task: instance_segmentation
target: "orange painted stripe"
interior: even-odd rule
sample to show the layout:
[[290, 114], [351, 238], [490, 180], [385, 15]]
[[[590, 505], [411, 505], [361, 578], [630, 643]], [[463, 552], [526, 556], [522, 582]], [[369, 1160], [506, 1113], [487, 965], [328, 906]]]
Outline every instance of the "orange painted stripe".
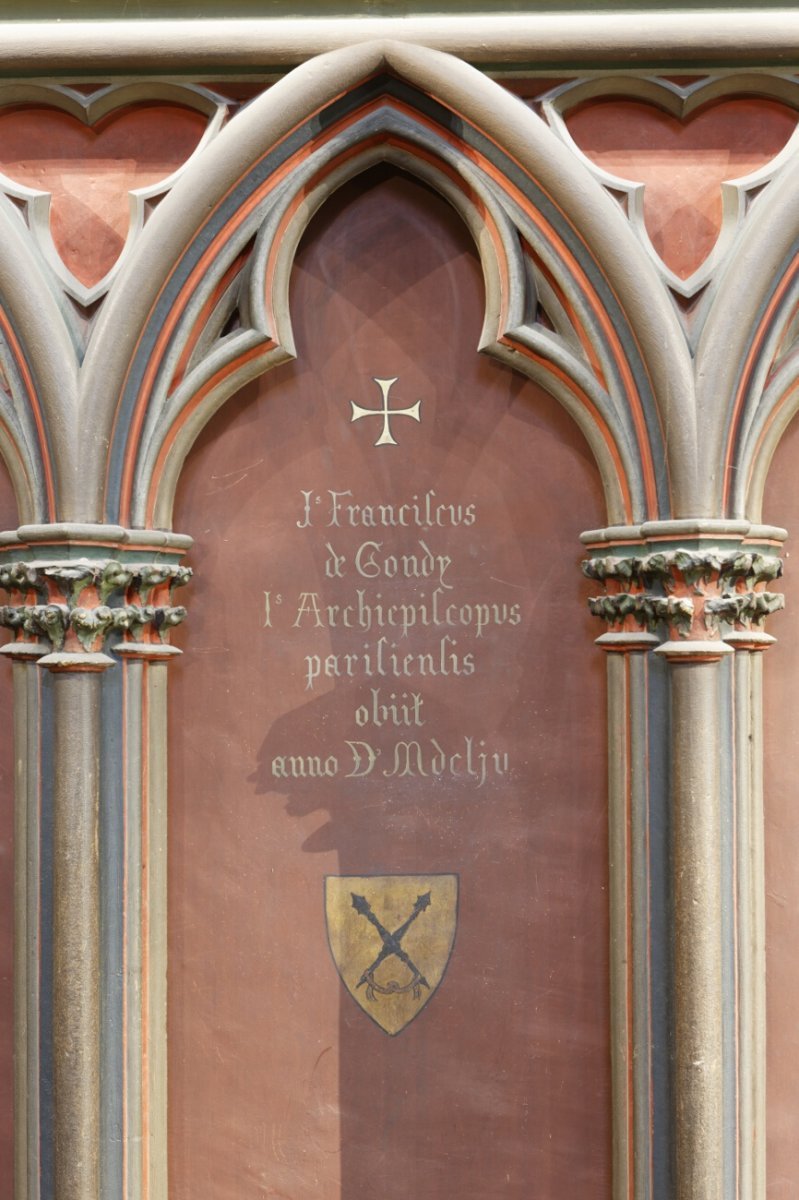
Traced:
[[274, 348], [276, 343], [267, 343], [252, 348], [245, 354], [216, 371], [194, 395], [181, 413], [181, 419], [171, 427], [160, 449], [153, 472], [151, 486], [148, 495], [146, 521], [150, 525], [154, 519], [154, 511], [160, 483], [166, 461], [180, 431], [190, 416], [202, 402], [208, 393], [232, 373], [252, 359], [267, 353], [270, 347]]
[[[109, 542], [91, 542], [92, 547], [139, 553], [163, 553], [183, 558], [187, 552], [183, 549], [156, 544], [152, 545], [131, 545], [127, 543]], [[42, 545], [55, 544], [60, 548], [85, 547], [87, 543], [78, 539], [58, 539], [57, 543], [25, 542], [15, 542], [13, 546], [14, 550], [40, 549]]]
[[745, 360], [740, 382], [735, 396], [732, 416], [724, 460], [724, 474], [722, 498], [722, 513], [727, 514], [732, 474], [736, 465], [733, 461], [735, 449], [744, 402], [761, 348], [769, 331], [770, 322], [775, 312], [780, 306], [787, 290], [792, 286], [799, 268], [799, 255], [797, 255], [780, 281], [758, 325], [748, 353]]
[[783, 395], [774, 407], [765, 422], [756, 443], [755, 450], [752, 456], [750, 469], [747, 480], [747, 495], [755, 466], [759, 458], [763, 443], [777, 416], [796, 393], [799, 388], [799, 379], [789, 386]]
[[[19, 465], [20, 471], [25, 478], [29, 478], [27, 470], [14, 434], [13, 434], [9, 425], [0, 416], [0, 426], [6, 433], [8, 438], [8, 442], [13, 452], [15, 460]], [[53, 511], [51, 507], [49, 514], [50, 518], [53, 519]], [[48, 499], [48, 504], [52, 503]]]
[[[32, 410], [41, 451], [49, 518], [54, 521], [56, 511], [54, 481], [44, 423], [37, 391], [29, 368], [20, 344], [5, 310], [0, 307], [0, 328], [13, 353], [16, 365], [22, 376]], [[8, 429], [12, 443], [15, 440]], [[4, 423], [4, 428], [8, 428]]]
[[582, 347], [585, 352], [592, 370], [600, 385], [607, 391], [607, 381], [600, 361], [593, 345], [562, 289], [553, 276], [549, 269], [529, 246], [526, 251], [528, 256], [535, 265], [536, 269], [543, 275], [567, 314], [572, 318], [575, 331]]
[[[415, 111], [387, 97], [382, 97], [363, 106], [325, 130], [324, 141], [328, 140], [345, 128], [361, 120], [370, 111], [383, 107], [409, 112], [417, 123], [432, 129], [439, 138], [447, 141], [491, 178], [517, 203], [572, 272], [609, 344], [624, 387], [636, 432], [643, 469], [646, 501], [650, 516], [657, 513], [655, 477], [646, 431], [646, 423], [630, 367], [609, 317], [584, 272], [561, 238], [557, 236], [523, 194], [500, 173], [482, 155]], [[123, 472], [120, 520], [129, 521], [133, 476], [141, 432], [149, 399], [169, 340], [196, 286], [234, 231], [278, 184], [325, 142], [321, 141], [310, 146], [306, 145], [263, 183], [236, 212], [235, 216], [215, 237], [191, 272], [163, 325], [144, 375], [131, 422], [131, 434]], [[155, 302], [164, 294], [165, 282]]]
[[235, 259], [212, 294], [202, 307], [179, 360], [169, 393], [171, 395], [183, 380], [188, 363], [206, 324], [222, 296], [234, 279], [242, 270], [249, 254], [245, 251]]
[[632, 523], [632, 502], [627, 479], [615, 440], [601, 414], [589, 397], [572, 379], [548, 360], [533, 352], [530, 348], [503, 338], [501, 343], [509, 346], [519, 353], [543, 366], [549, 373], [557, 377], [581, 402], [583, 406], [591, 415], [604, 441], [616, 469], [616, 473], [623, 501], [626, 523]]

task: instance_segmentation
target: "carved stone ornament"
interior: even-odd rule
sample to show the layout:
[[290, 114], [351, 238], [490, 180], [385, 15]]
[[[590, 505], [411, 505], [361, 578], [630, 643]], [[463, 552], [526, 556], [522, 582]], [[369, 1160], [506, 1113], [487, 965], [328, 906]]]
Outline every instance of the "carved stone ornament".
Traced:
[[[735, 545], [705, 545], [708, 539], [697, 537], [697, 545], [672, 545], [659, 550], [645, 544], [592, 545], [593, 555], [582, 563], [584, 576], [602, 585], [605, 593], [588, 599], [590, 611], [607, 622], [608, 632], [597, 640], [605, 650], [645, 649], [662, 641], [658, 635], [665, 629], [669, 639], [658, 650], [672, 658], [719, 658], [733, 648], [763, 650], [776, 639], [764, 631], [765, 618], [784, 607], [784, 596], [767, 588], [782, 575], [783, 560], [767, 545], [749, 545], [742, 537]], [[778, 545], [783, 530], [759, 529], [753, 532], [764, 542]], [[596, 535], [583, 535], [586, 541]]]
[[127, 542], [109, 546], [94, 541], [20, 545], [19, 535], [3, 535], [0, 545], [0, 590], [5, 593], [6, 604], [0, 605], [0, 625], [12, 632], [12, 638], [0, 652], [12, 658], [37, 658], [40, 664], [52, 670], [103, 670], [115, 662], [106, 651], [113, 649], [117, 654], [156, 659], [181, 653], [169, 644], [170, 631], [187, 617], [186, 608], [174, 602], [174, 592], [190, 580], [193, 571], [180, 563], [184, 547], [167, 543], [187, 543], [191, 540], [157, 533], [150, 539], [138, 531]]

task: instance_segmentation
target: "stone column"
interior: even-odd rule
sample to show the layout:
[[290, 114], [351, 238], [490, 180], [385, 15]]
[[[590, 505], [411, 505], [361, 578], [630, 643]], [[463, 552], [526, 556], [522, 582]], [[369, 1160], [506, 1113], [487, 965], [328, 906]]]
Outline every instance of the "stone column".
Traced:
[[722, 835], [720, 761], [720, 685], [718, 665], [723, 653], [732, 651], [719, 641], [716, 656], [702, 649], [694, 658], [679, 644], [666, 643], [662, 649], [671, 667], [671, 829], [674, 975], [672, 1027], [676, 1196], [683, 1200], [722, 1200], [724, 1171], [723, 1106], [723, 1035], [725, 1008], [730, 1009], [735, 999], [724, 994], [722, 967]]
[[[761, 630], [765, 617], [783, 604], [766, 586], [781, 574], [781, 561], [773, 554], [785, 532], [740, 522], [682, 521], [649, 524], [637, 529], [599, 531], [584, 537], [592, 551], [584, 573], [604, 585], [605, 594], [590, 601], [592, 610], [608, 622], [609, 630], [599, 644], [631, 637], [635, 629], [667, 634], [654, 653], [667, 663], [669, 704], [646, 740], [652, 749], [665, 742], [670, 748], [667, 767], [672, 958], [667, 1011], [651, 1025], [651, 1046], [635, 1045], [636, 1057], [665, 1039], [669, 1047], [670, 1121], [674, 1148], [673, 1179], [654, 1176], [645, 1195], [683, 1200], [719, 1200], [743, 1186], [744, 1167], [737, 1153], [737, 1139], [752, 1122], [753, 1099], [762, 1067], [761, 1007], [762, 963], [740, 939], [751, 940], [761, 906], [762, 870], [740, 871], [741, 861], [752, 864], [751, 836], [762, 799], [757, 789], [759, 744], [751, 742], [751, 667], [721, 668], [736, 646], [749, 655], [772, 640]], [[734, 702], [748, 721], [742, 735], [748, 746], [742, 763], [736, 758], [737, 778], [728, 778], [723, 765], [733, 759], [729, 718]], [[742, 949], [749, 1003], [738, 1006]], [[634, 949], [633, 979], [647, 971]], [[649, 1016], [655, 1012], [654, 995], [649, 995]]]
[[53, 759], [56, 768], [53, 792], [53, 956], [52, 1011], [53, 1015], [54, 1193], [56, 1200], [99, 1200], [100, 1054], [99, 831], [100, 683], [94, 664], [87, 673], [76, 663], [72, 669], [60, 668], [53, 687], [54, 740]]
[[[17, 978], [18, 1112], [16, 1165], [18, 1198], [65, 1200], [131, 1200], [144, 1194], [141, 1113], [149, 1109], [149, 1076], [141, 1067], [150, 1037], [148, 996], [142, 997], [142, 942], [148, 935], [141, 896], [153, 873], [152, 854], [141, 849], [148, 830], [150, 792], [163, 791], [163, 736], [151, 737], [150, 707], [141, 697], [165, 692], [163, 687], [128, 688], [126, 678], [179, 652], [168, 644], [169, 631], [186, 616], [171, 595], [191, 574], [179, 561], [191, 539], [152, 532], [97, 526], [42, 526], [0, 536], [0, 582], [9, 602], [0, 608], [0, 622], [14, 633], [2, 652], [14, 661], [17, 706]], [[132, 790], [154, 770], [159, 786]], [[138, 1063], [129, 1056], [131, 1041], [140, 1053]], [[166, 1018], [161, 1003], [156, 1018]]]
[[659, 642], [655, 635], [640, 629], [605, 633], [596, 643], [607, 652], [609, 778], [609, 803], [611, 1052], [614, 1122], [613, 1157], [614, 1194], [619, 1200], [651, 1194], [653, 1102], [652, 1063], [648, 1010], [652, 983], [647, 948], [649, 937], [649, 788], [646, 747], [647, 739], [649, 677], [648, 651]]
[[737, 1064], [740, 1096], [738, 1118], [739, 1168], [739, 1200], [763, 1200], [766, 1194], [766, 1084], [765, 1075], [766, 1033], [766, 951], [763, 762], [763, 651], [776, 640], [767, 633], [740, 625], [725, 637], [734, 650], [735, 792], [735, 819], [738, 833], [736, 851], [738, 949], [736, 965], [739, 1017], [738, 1059]]

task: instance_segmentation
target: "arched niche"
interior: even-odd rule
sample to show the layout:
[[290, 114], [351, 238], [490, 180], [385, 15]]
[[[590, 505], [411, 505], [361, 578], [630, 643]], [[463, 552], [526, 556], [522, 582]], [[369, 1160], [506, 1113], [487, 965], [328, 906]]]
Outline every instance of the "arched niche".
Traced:
[[[316, 215], [299, 248], [290, 289], [297, 357], [243, 388], [206, 426], [187, 460], [178, 489], [174, 523], [195, 537], [192, 621], [179, 636], [186, 655], [170, 668], [169, 819], [169, 1173], [173, 1200], [261, 1188], [271, 1194], [356, 1200], [376, 1188], [388, 1196], [610, 1196], [611, 1124], [605, 687], [577, 566], [579, 531], [603, 523], [603, 487], [587, 446], [567, 415], [538, 385], [476, 353], [483, 314], [482, 276], [467, 229], [439, 195], [392, 168], [377, 168], [346, 184]], [[380, 991], [371, 1001], [352, 979], [354, 958], [334, 962], [335, 930], [326, 927], [325, 877], [350, 878], [388, 924], [407, 918], [407, 901], [384, 889], [386, 878], [407, 877], [413, 895], [449, 875], [458, 875], [458, 918], [444, 976], [401, 1031], [380, 1028]], [[443, 969], [423, 925], [446, 906], [431, 902], [405, 943], [434, 979]], [[393, 379], [386, 406], [420, 410], [388, 420], [396, 444], [378, 444], [383, 418], [356, 414], [383, 404], [379, 381]], [[396, 956], [383, 986], [408, 983]]]
[[[690, 358], [675, 313], [656, 282], [655, 272], [617, 205], [539, 119], [500, 87], [457, 59], [416, 46], [380, 41], [325, 54], [290, 73], [239, 114], [194, 162], [148, 222], [131, 262], [103, 309], [82, 369], [82, 401], [98, 418], [98, 435], [108, 439], [108, 459], [91, 463], [76, 485], [84, 496], [102, 491], [105, 518], [126, 526], [171, 527], [174, 490], [185, 455], [206, 421], [243, 383], [292, 355], [293, 338], [283, 303], [283, 284], [296, 237], [313, 208], [346, 176], [386, 158], [433, 182], [479, 231], [480, 253], [488, 285], [482, 347], [551, 389], [572, 414], [592, 448], [606, 487], [607, 521], [615, 524], [699, 510], [694, 493], [697, 480], [690, 433], [692, 426]], [[674, 442], [667, 467], [662, 438], [666, 427]]]

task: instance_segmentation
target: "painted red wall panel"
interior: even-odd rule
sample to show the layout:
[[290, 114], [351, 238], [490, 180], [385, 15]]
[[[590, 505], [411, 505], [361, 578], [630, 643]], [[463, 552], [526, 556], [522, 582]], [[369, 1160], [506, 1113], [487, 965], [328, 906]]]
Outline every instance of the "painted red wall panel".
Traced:
[[[483, 283], [466, 231], [440, 199], [416, 183], [379, 172], [345, 187], [321, 212], [299, 253], [292, 290], [299, 357], [236, 396], [206, 430], [184, 470], [175, 526], [197, 538], [191, 620], [180, 635], [186, 656], [170, 670], [169, 994], [170, 1180], [173, 1200], [220, 1200], [250, 1192], [302, 1200], [358, 1200], [366, 1195], [536, 1200], [610, 1196], [607, 832], [604, 669], [579, 572], [579, 532], [603, 520], [598, 476], [582, 438], [557, 404], [531, 383], [478, 355]], [[460, 898], [455, 944], [442, 984], [416, 1018], [393, 1038], [378, 1026], [380, 996], [357, 1003], [341, 984], [326, 941], [323, 877], [459, 874]], [[352, 418], [351, 404], [380, 408], [377, 378], [395, 378], [390, 407], [421, 405], [419, 416], [390, 419], [397, 445], [377, 446], [381, 417]], [[382, 610], [411, 605], [417, 623], [404, 632], [389, 623], [383, 651], [415, 660], [407, 676], [376, 668]], [[421, 538], [440, 559], [427, 578], [395, 576], [387, 558], [418, 553]], [[407, 506], [408, 526], [364, 523], [364, 505]], [[338, 763], [331, 777], [298, 774], [287, 762], [307, 755]], [[458, 606], [451, 627], [423, 624], [435, 603]], [[332, 521], [331, 489], [360, 508]], [[351, 610], [360, 589], [370, 610], [369, 627]], [[398, 721], [380, 709], [394, 696], [408, 707]], [[408, 774], [398, 743], [419, 739]], [[488, 763], [467, 770], [466, 738]], [[325, 627], [317, 626], [307, 595], [325, 604]], [[476, 635], [476, 605], [487, 605], [489, 623]], [[341, 622], [330, 626], [328, 605], [340, 606]], [[370, 771], [366, 742], [381, 753]], [[359, 886], [378, 904], [375, 881]], [[432, 738], [447, 762], [436, 768]], [[339, 577], [331, 552], [346, 558]], [[423, 671], [413, 656], [431, 655]]]

